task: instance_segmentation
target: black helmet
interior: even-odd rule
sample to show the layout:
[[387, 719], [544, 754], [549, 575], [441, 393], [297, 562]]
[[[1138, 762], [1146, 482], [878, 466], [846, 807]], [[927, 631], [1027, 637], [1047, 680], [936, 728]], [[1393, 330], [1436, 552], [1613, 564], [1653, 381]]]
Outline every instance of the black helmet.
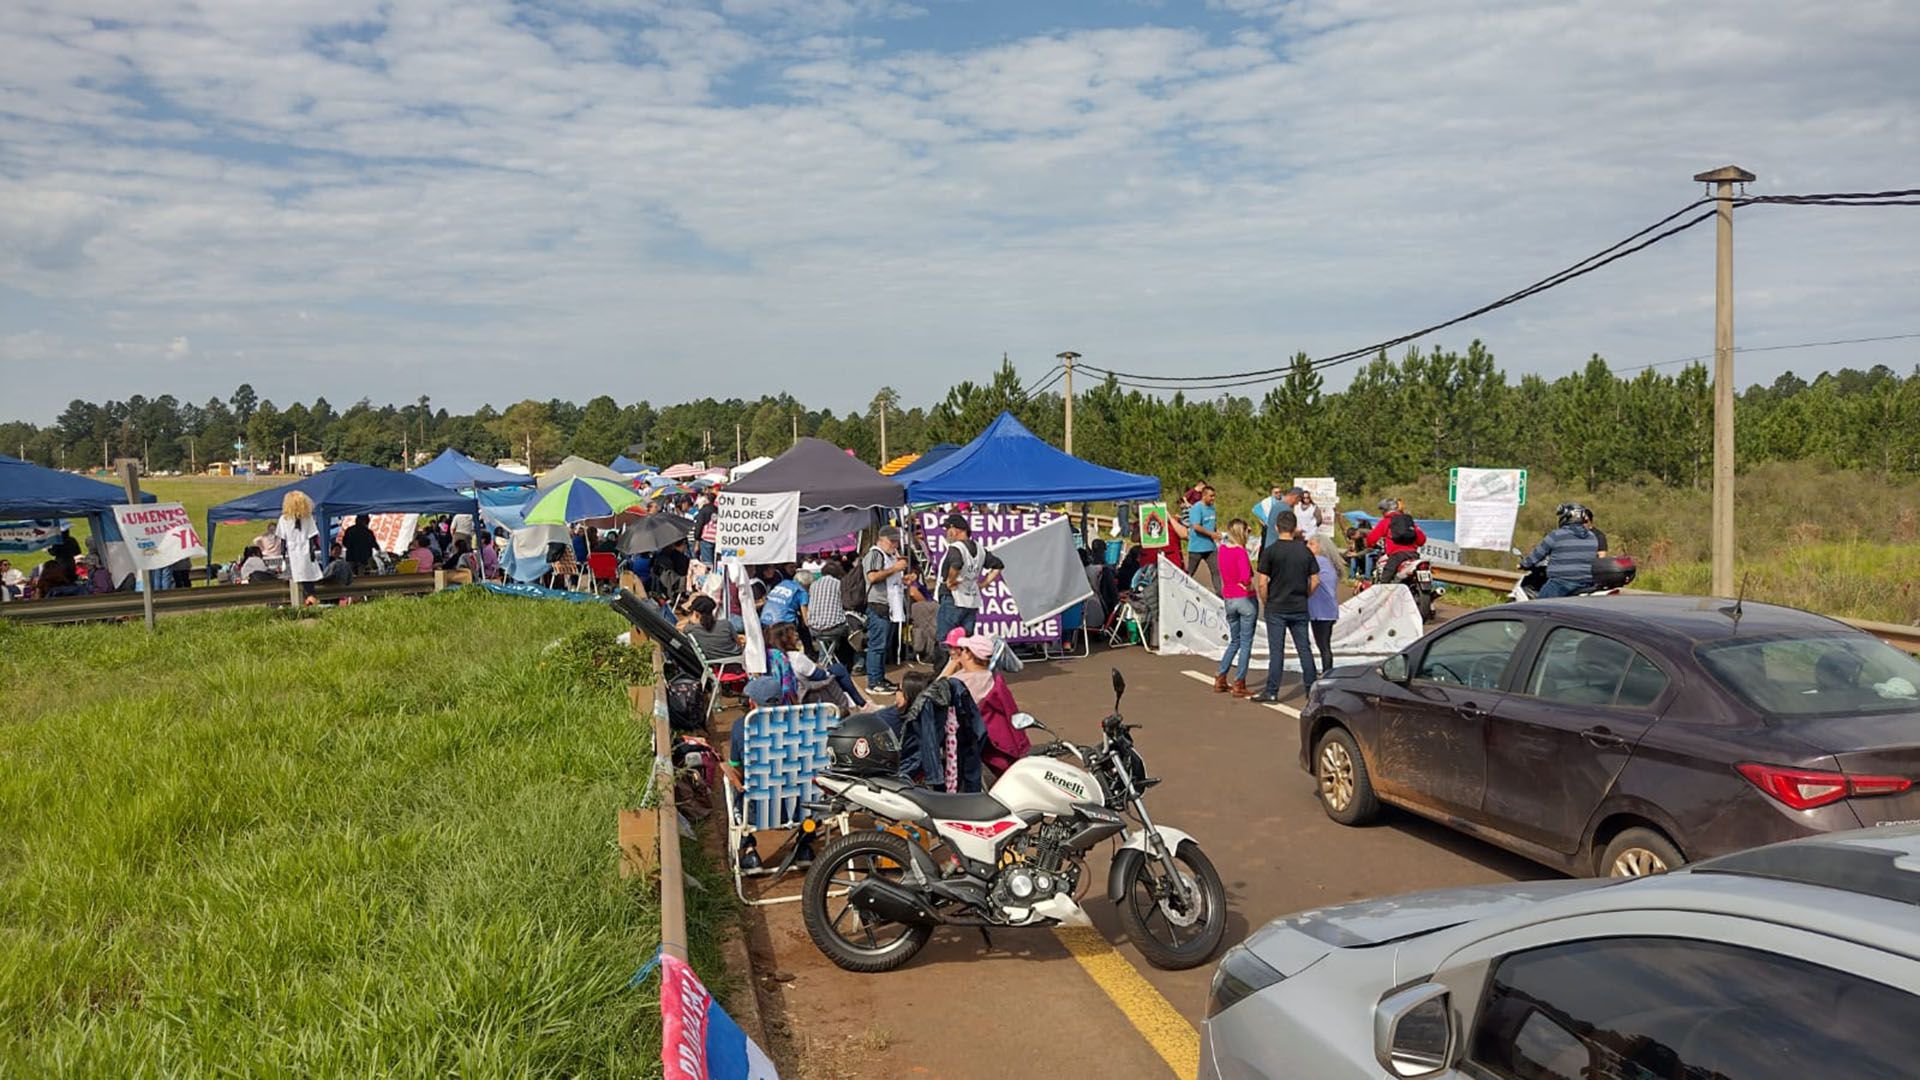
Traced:
[[900, 761], [900, 745], [898, 737], [885, 720], [873, 713], [856, 713], [845, 718], [828, 736], [828, 746], [833, 770], [864, 775], [892, 775], [898, 772]]
[[1592, 521], [1592, 512], [1579, 503], [1568, 502], [1560, 505], [1556, 510], [1559, 525], [1564, 527], [1573, 524], [1586, 524]]

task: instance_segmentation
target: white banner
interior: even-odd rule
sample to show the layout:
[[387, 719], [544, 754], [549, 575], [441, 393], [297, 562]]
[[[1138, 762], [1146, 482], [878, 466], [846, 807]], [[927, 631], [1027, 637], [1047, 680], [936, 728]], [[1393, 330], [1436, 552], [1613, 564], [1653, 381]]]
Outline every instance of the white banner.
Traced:
[[138, 570], [153, 571], [164, 569], [183, 559], [206, 555], [206, 550], [187, 512], [181, 503], [155, 503], [136, 505], [116, 505], [112, 509], [124, 542]]
[[[1410, 593], [1401, 586], [1369, 588], [1341, 604], [1331, 641], [1335, 666], [1382, 661], [1422, 637], [1423, 623]], [[1222, 599], [1166, 560], [1160, 561], [1158, 573], [1159, 603], [1159, 647], [1163, 653], [1201, 656], [1218, 662], [1230, 638]], [[1263, 618], [1254, 626], [1252, 666], [1264, 670], [1268, 667], [1267, 632]], [[1285, 665], [1287, 670], [1300, 671], [1300, 662], [1289, 644]]]
[[1511, 547], [1522, 490], [1521, 471], [1516, 469], [1483, 469], [1462, 467], [1456, 470], [1455, 481], [1456, 508], [1455, 515], [1455, 542], [1459, 548], [1507, 552]]
[[[369, 527], [374, 534], [380, 549], [395, 555], [403, 555], [411, 549], [413, 539], [418, 527], [419, 513], [382, 513], [369, 515]], [[354, 524], [357, 518], [350, 518], [337, 523], [336, 539], [342, 539], [347, 528]], [[471, 523], [466, 532], [471, 534]]]
[[717, 497], [715, 518], [715, 550], [717, 559], [733, 558], [750, 565], [778, 564], [795, 561], [798, 541], [799, 492], [756, 494], [739, 494], [723, 491]]
[[1332, 512], [1337, 506], [1338, 500], [1337, 479], [1330, 477], [1294, 477], [1293, 485], [1307, 490], [1311, 495], [1315, 505]]

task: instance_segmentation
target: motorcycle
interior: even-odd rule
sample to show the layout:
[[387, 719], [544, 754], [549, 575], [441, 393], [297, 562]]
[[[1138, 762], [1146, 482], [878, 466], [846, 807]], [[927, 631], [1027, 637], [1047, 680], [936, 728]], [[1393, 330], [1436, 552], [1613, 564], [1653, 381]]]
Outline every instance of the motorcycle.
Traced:
[[1434, 605], [1445, 592], [1445, 586], [1435, 581], [1430, 560], [1415, 553], [1390, 568], [1383, 544], [1375, 546], [1372, 552], [1374, 571], [1369, 579], [1358, 582], [1358, 588], [1362, 590], [1375, 585], [1397, 584], [1407, 588], [1415, 602], [1423, 622], [1429, 622], [1434, 618]]
[[[1145, 809], [1143, 793], [1160, 781], [1148, 775], [1131, 736], [1141, 725], [1125, 723], [1118, 709], [1126, 684], [1115, 670], [1115, 711], [1103, 720], [1099, 746], [1078, 746], [1055, 737], [1012, 765], [984, 794], [951, 794], [923, 789], [896, 777], [828, 767], [814, 779], [828, 799], [809, 806], [817, 815], [866, 814], [875, 819], [878, 829], [849, 832], [826, 845], [808, 869], [801, 896], [805, 927], [817, 947], [844, 970], [867, 973], [890, 971], [906, 963], [923, 947], [935, 926], [966, 926], [980, 929], [1091, 925], [1079, 902], [1088, 851], [1105, 839], [1120, 838], [1106, 884], [1128, 937], [1157, 968], [1188, 969], [1208, 961], [1219, 948], [1226, 928], [1227, 900], [1220, 876], [1195, 841], [1181, 830], [1155, 825]], [[1023, 730], [1052, 731], [1024, 713], [1016, 721]], [[1135, 818], [1140, 827], [1129, 830], [1123, 814]]]
[[[1637, 575], [1637, 565], [1631, 556], [1610, 556], [1594, 559], [1593, 584], [1568, 595], [1618, 595], [1631, 585]], [[1524, 602], [1537, 599], [1547, 579], [1545, 566], [1521, 567], [1523, 576], [1509, 593], [1508, 602]]]

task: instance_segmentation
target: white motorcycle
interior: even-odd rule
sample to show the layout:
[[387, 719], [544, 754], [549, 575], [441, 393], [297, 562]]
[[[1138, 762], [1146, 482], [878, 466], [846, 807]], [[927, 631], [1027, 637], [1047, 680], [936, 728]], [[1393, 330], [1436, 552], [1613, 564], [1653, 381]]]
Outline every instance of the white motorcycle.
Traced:
[[[1153, 824], [1144, 805], [1143, 792], [1160, 781], [1149, 776], [1118, 708], [1125, 681], [1114, 671], [1115, 711], [1103, 721], [1100, 745], [1086, 748], [1054, 738], [1011, 766], [985, 794], [951, 794], [926, 790], [898, 777], [898, 746], [886, 725], [835, 730], [834, 764], [815, 778], [827, 799], [810, 807], [819, 816], [865, 815], [879, 828], [848, 833], [826, 845], [806, 874], [801, 901], [806, 928], [817, 947], [844, 970], [869, 973], [898, 969], [920, 951], [936, 925], [993, 928], [1090, 924], [1077, 899], [1085, 876], [1084, 855], [1104, 839], [1120, 837], [1107, 888], [1128, 937], [1155, 967], [1184, 970], [1204, 963], [1216, 953], [1226, 929], [1226, 893], [1218, 873], [1190, 835]], [[1021, 728], [1048, 730], [1022, 713]], [[1132, 815], [1141, 827], [1129, 830], [1122, 814]]]

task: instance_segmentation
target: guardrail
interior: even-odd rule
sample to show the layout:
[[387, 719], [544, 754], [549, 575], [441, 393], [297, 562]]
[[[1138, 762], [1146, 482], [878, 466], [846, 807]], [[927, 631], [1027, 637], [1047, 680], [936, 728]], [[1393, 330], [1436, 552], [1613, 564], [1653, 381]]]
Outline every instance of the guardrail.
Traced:
[[[653, 684], [629, 686], [628, 691], [635, 721], [650, 729], [655, 757], [642, 808], [620, 810], [617, 816], [617, 841], [620, 852], [620, 872], [623, 877], [645, 876], [657, 869], [659, 885], [660, 937], [662, 952], [688, 961], [688, 934], [686, 922], [685, 879], [680, 847], [679, 814], [675, 799], [671, 758], [673, 741], [664, 695], [665, 683], [664, 660], [659, 648], [652, 649]], [[635, 647], [642, 647], [642, 634], [634, 632]]]
[[[0, 618], [24, 624], [59, 624], [143, 617], [143, 599], [139, 592], [118, 592], [95, 595], [0, 603]], [[264, 605], [283, 605], [289, 602], [289, 587], [284, 581], [252, 584], [218, 585], [157, 591], [152, 595], [156, 615]], [[324, 601], [346, 598], [367, 599], [383, 596], [428, 594], [440, 588], [437, 574], [366, 576], [344, 586], [324, 584], [316, 587], [316, 596]]]
[[[1435, 563], [1433, 569], [1435, 578], [1446, 583], [1489, 589], [1503, 594], [1511, 591], [1522, 575], [1512, 571]], [[1895, 646], [1911, 652], [1920, 653], [1920, 627], [1864, 620], [1841, 618], [1842, 622], [1876, 636]]]

